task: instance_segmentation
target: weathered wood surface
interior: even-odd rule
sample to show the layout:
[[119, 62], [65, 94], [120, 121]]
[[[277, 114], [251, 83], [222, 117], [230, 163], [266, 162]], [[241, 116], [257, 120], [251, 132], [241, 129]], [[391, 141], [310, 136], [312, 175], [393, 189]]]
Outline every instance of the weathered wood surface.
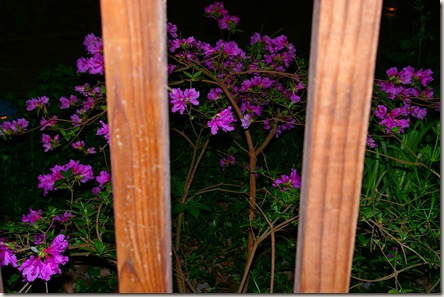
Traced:
[[101, 0], [101, 7], [105, 60], [105, 66], [110, 134], [112, 181], [113, 187], [119, 283], [119, 293], [151, 293], [172, 292], [171, 242], [170, 227], [170, 196], [167, 79], [166, 18], [166, 0], [139, 1], [133, 0]]
[[378, 38], [382, 0], [364, 0], [360, 1], [340, 0], [315, 0], [314, 5], [309, 78], [307, 116], [304, 147], [302, 185], [294, 293], [318, 292], [339, 293], [348, 292], [360, 195], [365, 147]]

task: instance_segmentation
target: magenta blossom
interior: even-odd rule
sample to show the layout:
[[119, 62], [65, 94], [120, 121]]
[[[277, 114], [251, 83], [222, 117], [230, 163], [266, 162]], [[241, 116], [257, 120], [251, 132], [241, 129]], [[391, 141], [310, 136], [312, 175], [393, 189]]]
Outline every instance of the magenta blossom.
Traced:
[[21, 266], [17, 270], [22, 271], [22, 274], [26, 281], [31, 282], [35, 280], [40, 274], [41, 269], [42, 271], [43, 265], [43, 264], [40, 258], [40, 257], [35, 258], [35, 256], [31, 254], [30, 258], [23, 262]]
[[109, 143], [110, 136], [109, 135], [109, 128], [108, 124], [104, 123], [101, 119], [100, 122], [100, 124], [103, 126], [97, 130], [97, 135], [104, 135], [104, 137], [107, 141]]
[[39, 175], [38, 177], [39, 183], [38, 187], [43, 189], [45, 195], [51, 190], [58, 189], [54, 187], [54, 183], [59, 180], [66, 179], [60, 172], [61, 171], [67, 172], [69, 169], [73, 169], [70, 177], [73, 177], [83, 183], [87, 182], [88, 180], [92, 180], [94, 177], [91, 165], [83, 165], [79, 163], [79, 161], [70, 160], [70, 162], [62, 166], [56, 165], [51, 169], [51, 173], [44, 175]]
[[178, 88], [173, 88], [169, 94], [169, 96], [171, 99], [170, 103], [173, 104], [172, 111], [173, 113], [179, 110], [180, 114], [183, 114], [188, 103], [190, 103], [194, 105], [199, 105], [199, 103], [197, 99], [200, 95], [200, 93], [193, 88], [189, 89], [185, 89], [184, 91]]
[[42, 118], [40, 122], [40, 124], [43, 126], [39, 129], [42, 131], [49, 127], [53, 126], [57, 124], [57, 116], [53, 116], [54, 117], [50, 117], [52, 118], [48, 120], [43, 117]]
[[33, 98], [31, 99], [26, 101], [27, 109], [27, 111], [31, 111], [37, 108], [39, 109], [46, 110], [46, 108], [49, 104], [49, 98], [46, 96], [41, 96], [43, 97]]
[[17, 260], [16, 256], [12, 250], [7, 246], [2, 243], [4, 242], [1, 242], [0, 245], [0, 268], [4, 266], [6, 266], [10, 264], [14, 267], [17, 267]]
[[6, 121], [1, 124], [0, 125], [0, 136], [3, 135], [8, 135], [20, 133], [26, 131], [29, 122], [25, 119], [23, 118], [19, 118], [21, 119], [13, 120], [12, 122]]
[[231, 105], [216, 115], [212, 120], [208, 122], [208, 126], [211, 128], [211, 132], [214, 136], [217, 132], [219, 128], [223, 130], [224, 132], [233, 131], [234, 127], [230, 124], [235, 121], [231, 109]]
[[[40, 252], [38, 257], [32, 255], [17, 269], [22, 272], [22, 274], [26, 281], [31, 282], [38, 278], [39, 278], [45, 281], [49, 281], [50, 277], [55, 274], [62, 274], [58, 264], [65, 265], [68, 261], [68, 257], [61, 254], [65, 251], [68, 246], [68, 243], [64, 235], [60, 234], [61, 235], [56, 236], [53, 241], [49, 247], [43, 250], [44, 256]], [[40, 257], [44, 257], [44, 260]]]
[[377, 146], [377, 144], [376, 144], [374, 139], [372, 137], [368, 135], [366, 141], [367, 146], [370, 146], [368, 147], [373, 148]]
[[44, 147], [44, 152], [49, 152], [47, 151], [52, 150], [60, 145], [60, 142], [59, 135], [55, 135], [54, 138], [50, 138], [52, 137], [46, 134], [43, 134], [42, 137], [43, 149]]
[[77, 97], [73, 95], [71, 95], [69, 99], [63, 96], [59, 98], [60, 104], [61, 102], [60, 109], [66, 109], [70, 107], [72, 105], [78, 101]]
[[273, 182], [273, 187], [280, 187], [280, 188], [282, 192], [287, 190], [287, 187], [300, 188], [301, 186], [301, 178], [298, 174], [296, 170], [297, 169], [291, 169], [291, 171], [290, 176], [285, 175], [281, 175], [281, 177], [276, 179], [274, 183]]
[[25, 222], [29, 222], [31, 226], [32, 225], [36, 222], [34, 221], [40, 220], [42, 217], [42, 210], [35, 211], [30, 208], [30, 214], [26, 215], [23, 214], [22, 220], [20, 221]]
[[96, 181], [99, 182], [99, 187], [101, 187], [106, 183], [110, 181], [111, 181], [111, 175], [106, 171], [101, 171], [97, 177], [96, 176]]
[[54, 221], [62, 223], [66, 222], [73, 216], [71, 212], [67, 211], [66, 210], [63, 214], [59, 215], [54, 218]]
[[248, 129], [251, 123], [252, 118], [250, 114], [246, 114], [246, 116], [245, 114], [242, 120], [241, 118], [241, 125], [244, 129]]

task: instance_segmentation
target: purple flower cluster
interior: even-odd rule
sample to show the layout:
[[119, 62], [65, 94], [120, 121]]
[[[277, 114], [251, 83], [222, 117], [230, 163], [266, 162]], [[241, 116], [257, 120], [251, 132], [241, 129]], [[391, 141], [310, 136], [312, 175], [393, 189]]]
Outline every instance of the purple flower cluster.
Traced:
[[281, 177], [276, 179], [274, 183], [273, 182], [273, 187], [279, 187], [282, 192], [286, 191], [287, 187], [294, 188], [300, 188], [301, 186], [301, 178], [298, 174], [296, 170], [297, 169], [291, 169], [291, 172], [289, 176], [287, 175], [281, 175]]
[[225, 9], [223, 3], [219, 2], [215, 2], [215, 3], [210, 5], [205, 8], [205, 15], [210, 18], [214, 19], [218, 22], [219, 28], [223, 30], [224, 29], [231, 31], [233, 31], [238, 24], [240, 18], [236, 16], [232, 16], [228, 14], [228, 10]]
[[[399, 71], [395, 66], [387, 70], [388, 81], [383, 81], [379, 83], [380, 89], [387, 94], [387, 96], [394, 103], [388, 102], [389, 106], [378, 104], [374, 111], [374, 116], [379, 120], [378, 123], [385, 129], [385, 133], [389, 134], [396, 130], [400, 133], [404, 133], [405, 129], [409, 127], [412, 117], [423, 121], [428, 112], [426, 108], [414, 105], [414, 100], [420, 100], [426, 102], [433, 98], [434, 93], [432, 88], [427, 86], [433, 79], [433, 72], [429, 69], [425, 70], [421, 69], [416, 72], [413, 67], [408, 66]], [[400, 102], [403, 105], [395, 105]]]
[[87, 182], [89, 180], [94, 179], [92, 167], [89, 165], [83, 165], [78, 161], [70, 160], [70, 162], [64, 165], [60, 166], [61, 165], [56, 165], [51, 169], [51, 173], [44, 175], [39, 175], [38, 177], [39, 183], [38, 187], [43, 189], [45, 196], [50, 190], [54, 190], [58, 189], [54, 186], [54, 183], [65, 178], [61, 173], [61, 171], [66, 172], [70, 169], [72, 169], [71, 176], [83, 183]]
[[103, 75], [104, 69], [103, 44], [102, 38], [98, 37], [91, 33], [86, 36], [83, 44], [86, 48], [89, 55], [92, 55], [88, 58], [83, 57], [77, 60], [77, 68], [79, 73], [83, 73], [88, 72], [91, 74], [99, 74]]
[[[296, 51], [294, 45], [288, 42], [287, 37], [282, 35], [274, 38], [256, 33], [252, 36], [250, 44], [251, 53], [247, 54], [233, 41], [218, 40], [214, 45], [197, 40], [193, 37], [184, 38], [177, 35], [177, 26], [168, 22], [167, 26], [169, 51], [180, 64], [201, 65], [216, 75], [223, 81], [242, 114], [237, 114], [242, 128], [249, 129], [251, 124], [257, 122], [263, 122], [265, 129], [271, 131], [270, 122], [274, 117], [272, 105], [288, 106], [301, 102], [300, 93], [305, 87], [296, 74], [291, 80], [289, 77], [284, 79], [279, 75], [272, 73], [286, 72], [295, 59]], [[217, 133], [219, 128], [226, 132], [234, 130], [234, 115], [231, 111], [227, 111], [225, 104], [209, 104], [218, 108], [222, 108], [208, 124], [213, 135]], [[221, 22], [221, 27], [226, 29], [227, 20], [230, 19], [233, 25], [237, 25], [238, 18], [232, 18], [221, 2], [217, 2], [205, 8], [205, 15]], [[192, 102], [192, 97], [188, 98], [180, 89], [173, 89], [169, 94], [173, 112], [184, 113], [188, 103], [197, 105], [198, 101]], [[295, 120], [290, 116], [278, 120], [278, 133], [295, 127]], [[209, 101], [217, 101], [224, 97], [224, 92], [221, 87], [215, 87], [210, 89], [206, 96]], [[173, 74], [175, 70], [181, 68], [176, 65], [168, 65], [169, 73]], [[270, 118], [264, 121], [258, 121], [256, 117]], [[193, 87], [193, 94], [199, 94]]]
[[68, 261], [68, 257], [61, 254], [68, 248], [68, 243], [64, 235], [57, 235], [54, 239], [50, 246], [42, 251], [40, 251], [36, 258], [33, 254], [26, 260], [22, 264], [17, 270], [22, 271], [22, 275], [26, 281], [31, 282], [39, 278], [45, 281], [49, 281], [50, 277], [55, 274], [62, 274], [58, 264], [65, 265]]
[[4, 121], [0, 126], [0, 136], [7, 135], [12, 135], [21, 133], [27, 130], [27, 127], [29, 123], [26, 119], [22, 118], [20, 118], [16, 120], [11, 121], [13, 122], [8, 121]]

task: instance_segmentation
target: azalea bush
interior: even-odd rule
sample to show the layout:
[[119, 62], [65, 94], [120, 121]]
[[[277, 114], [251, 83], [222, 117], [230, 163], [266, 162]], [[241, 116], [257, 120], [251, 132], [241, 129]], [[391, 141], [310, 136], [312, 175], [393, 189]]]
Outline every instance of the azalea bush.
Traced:
[[[182, 35], [174, 24], [167, 23], [170, 122], [174, 292], [292, 292], [301, 179], [307, 78], [307, 62], [296, 56], [296, 48], [284, 35], [271, 37], [260, 33], [253, 34], [248, 45], [242, 46], [231, 40], [232, 35], [239, 34], [239, 17], [230, 14], [221, 2], [217, 2], [205, 8], [204, 15], [217, 22], [223, 38], [213, 44]], [[0, 133], [6, 144], [26, 135], [39, 135], [39, 150], [45, 157], [40, 160], [41, 168], [33, 182], [40, 195], [29, 210], [20, 217], [11, 217], [1, 226], [0, 265], [8, 270], [7, 290], [12, 292], [32, 290], [31, 285], [38, 281], [47, 283], [79, 268], [79, 263], [89, 265], [88, 277], [78, 278], [73, 285], [76, 292], [113, 292], [117, 290], [115, 245], [112, 200], [112, 176], [109, 164], [109, 138], [102, 38], [89, 34], [84, 42], [88, 55], [77, 61], [77, 72], [91, 75], [86, 83], [76, 85], [72, 93], [55, 98], [42, 94], [26, 100], [26, 110], [32, 115], [0, 123]], [[439, 280], [439, 149], [439, 101], [431, 86], [433, 71], [408, 67], [388, 69], [386, 78], [375, 82], [367, 144], [361, 206], [358, 226], [351, 290], [363, 291], [402, 292], [418, 289], [400, 276], [411, 272], [408, 279], [426, 276], [433, 284], [424, 291], [434, 291]]]

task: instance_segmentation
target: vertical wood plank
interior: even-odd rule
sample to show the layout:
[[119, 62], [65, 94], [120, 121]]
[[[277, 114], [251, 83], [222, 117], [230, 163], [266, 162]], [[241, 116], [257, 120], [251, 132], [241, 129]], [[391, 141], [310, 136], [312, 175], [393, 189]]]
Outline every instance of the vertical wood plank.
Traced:
[[307, 113], [304, 148], [302, 184], [294, 293], [341, 293], [348, 292], [355, 237], [367, 131], [380, 21], [382, 0], [364, 0], [360, 1], [342, 0], [315, 0], [312, 31]]
[[139, 1], [135, 0], [101, 0], [101, 9], [104, 45], [105, 67], [110, 135], [111, 160], [119, 282], [119, 293], [155, 293], [172, 292], [170, 217], [169, 143], [168, 122], [166, 24], [166, 0]]

